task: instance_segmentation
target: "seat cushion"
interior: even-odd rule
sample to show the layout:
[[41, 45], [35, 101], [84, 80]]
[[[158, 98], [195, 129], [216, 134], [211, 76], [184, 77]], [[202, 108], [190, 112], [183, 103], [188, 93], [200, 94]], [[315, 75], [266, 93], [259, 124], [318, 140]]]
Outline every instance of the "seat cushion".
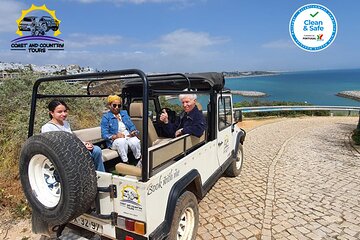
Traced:
[[131, 165], [124, 163], [119, 163], [117, 164], [116, 164], [115, 168], [118, 173], [124, 175], [129, 175], [139, 177], [141, 177], [141, 168]]
[[118, 157], [119, 157], [119, 155], [117, 151], [115, 150], [108, 149], [104, 149], [102, 150], [103, 160], [104, 162], [107, 161], [114, 159]]
[[89, 141], [92, 142], [96, 141], [101, 139], [101, 128], [99, 127], [95, 127], [91, 128], [83, 129], [73, 131], [74, 134], [81, 140], [85, 142]]

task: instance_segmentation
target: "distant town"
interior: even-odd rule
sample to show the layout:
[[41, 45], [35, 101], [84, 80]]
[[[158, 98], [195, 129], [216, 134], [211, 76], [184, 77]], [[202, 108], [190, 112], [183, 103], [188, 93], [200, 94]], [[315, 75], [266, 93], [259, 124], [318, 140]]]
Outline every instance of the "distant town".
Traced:
[[42, 66], [38, 66], [34, 64], [10, 63], [0, 62], [0, 79], [15, 78], [21, 75], [29, 73], [33, 73], [38, 74], [42, 76], [57, 75], [70, 75], [84, 73], [93, 73], [98, 71], [90, 67], [82, 67], [78, 65], [73, 64], [67, 66], [54, 64], [50, 64]]
[[[33, 73], [38, 74], [42, 76], [59, 75], [71, 75], [85, 73], [90, 73], [99, 72], [105, 70], [99, 70], [89, 67], [90, 66], [85, 67], [74, 64], [69, 65], [65, 66], [66, 65], [50, 64], [40, 66], [33, 64], [14, 63], [0, 62], [0, 79], [15, 78], [22, 74]], [[277, 74], [276, 72], [262, 71], [224, 71], [223, 73], [226, 79], [227, 78], [247, 77], [251, 76], [272, 75]]]

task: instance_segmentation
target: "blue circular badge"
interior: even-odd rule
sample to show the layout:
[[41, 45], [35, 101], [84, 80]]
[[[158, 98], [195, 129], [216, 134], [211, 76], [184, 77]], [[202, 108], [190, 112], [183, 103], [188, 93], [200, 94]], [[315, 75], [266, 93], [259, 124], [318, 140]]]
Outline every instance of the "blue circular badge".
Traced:
[[318, 4], [309, 4], [301, 7], [294, 13], [290, 20], [289, 27], [290, 36], [295, 44], [302, 49], [306, 51], [315, 52], [323, 50], [331, 45], [335, 39], [337, 32], [337, 23], [336, 19], [334, 15], [330, 10], [323, 6]]

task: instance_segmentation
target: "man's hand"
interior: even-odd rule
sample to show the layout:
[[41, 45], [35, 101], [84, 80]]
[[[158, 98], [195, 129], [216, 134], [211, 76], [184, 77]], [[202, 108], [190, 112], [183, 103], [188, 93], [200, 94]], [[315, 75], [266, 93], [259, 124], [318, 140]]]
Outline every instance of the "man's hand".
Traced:
[[182, 132], [183, 128], [179, 129], [175, 132], [175, 137], [181, 136], [182, 134]]
[[165, 122], [163, 123], [168, 124], [168, 115], [165, 109], [163, 109], [163, 111], [160, 116], [160, 121]]
[[94, 147], [92, 143], [88, 142], [86, 142], [84, 143], [88, 151], [89, 149], [89, 151], [93, 150]]

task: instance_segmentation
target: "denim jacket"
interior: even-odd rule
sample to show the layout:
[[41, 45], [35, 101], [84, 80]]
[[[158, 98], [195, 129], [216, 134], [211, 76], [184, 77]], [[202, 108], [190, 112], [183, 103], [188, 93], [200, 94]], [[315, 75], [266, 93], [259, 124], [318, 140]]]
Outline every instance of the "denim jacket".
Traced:
[[[111, 140], [112, 135], [114, 135], [118, 133], [118, 120], [111, 111], [107, 111], [109, 112], [104, 113], [101, 120], [101, 137], [106, 140], [107, 147], [111, 148], [112, 144], [112, 138]], [[139, 132], [138, 131], [132, 121], [126, 110], [121, 110], [119, 114], [120, 114], [122, 122], [123, 122], [126, 128], [129, 132], [135, 131]]]

